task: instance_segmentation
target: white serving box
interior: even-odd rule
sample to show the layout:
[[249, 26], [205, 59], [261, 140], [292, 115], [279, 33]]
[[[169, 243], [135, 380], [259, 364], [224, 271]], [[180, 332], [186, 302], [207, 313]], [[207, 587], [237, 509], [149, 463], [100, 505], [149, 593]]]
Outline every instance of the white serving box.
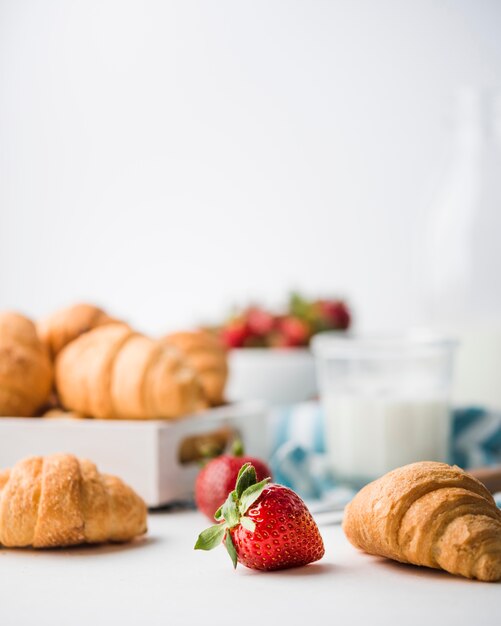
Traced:
[[200, 442], [219, 434], [219, 439], [230, 439], [236, 433], [244, 442], [246, 453], [266, 459], [268, 455], [268, 440], [267, 413], [263, 405], [255, 403], [229, 405], [210, 410], [175, 421], [122, 421], [83, 419], [0, 418], [0, 468], [10, 467], [19, 460], [29, 456], [65, 452], [89, 459], [96, 463], [100, 471], [119, 476], [142, 496], [149, 507], [157, 507], [192, 498], [195, 478], [200, 468], [198, 461], [182, 462], [181, 457], [193, 441]]

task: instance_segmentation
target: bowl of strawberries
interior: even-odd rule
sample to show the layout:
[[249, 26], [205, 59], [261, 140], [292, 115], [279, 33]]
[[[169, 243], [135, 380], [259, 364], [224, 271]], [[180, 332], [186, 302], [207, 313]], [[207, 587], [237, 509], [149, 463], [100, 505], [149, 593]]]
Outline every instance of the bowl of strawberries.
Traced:
[[227, 395], [230, 401], [262, 400], [273, 405], [292, 404], [310, 399], [317, 395], [314, 360], [309, 348], [311, 338], [319, 332], [328, 331], [346, 332], [350, 326], [352, 317], [349, 307], [343, 299], [307, 299], [294, 292], [289, 299], [288, 305], [281, 311], [271, 311], [259, 306], [250, 306], [233, 314], [222, 326], [219, 331], [222, 340], [229, 352], [229, 376]]

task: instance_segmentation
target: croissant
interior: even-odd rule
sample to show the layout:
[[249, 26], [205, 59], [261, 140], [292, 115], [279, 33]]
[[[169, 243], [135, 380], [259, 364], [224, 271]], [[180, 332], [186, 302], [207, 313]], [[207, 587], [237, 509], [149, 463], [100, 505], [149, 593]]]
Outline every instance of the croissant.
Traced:
[[366, 486], [358, 493], [346, 509], [343, 526], [346, 536], [353, 545], [371, 554], [382, 556], [402, 562], [446, 570], [451, 573], [485, 581], [501, 581], [501, 513], [487, 489], [477, 479], [455, 466], [432, 462], [421, 462], [398, 468]]
[[213, 407], [224, 403], [224, 391], [228, 375], [228, 367], [225, 349], [217, 337], [206, 331], [199, 330], [197, 331], [178, 332], [165, 336], [161, 341], [166, 344], [177, 347], [184, 355], [189, 365], [199, 374], [202, 386], [207, 399]]
[[91, 304], [81, 303], [60, 310], [55, 312], [37, 323], [37, 331], [42, 342], [46, 347], [52, 359], [70, 342], [78, 337], [82, 334], [96, 327], [117, 321], [110, 317], [101, 309]]
[[33, 457], [20, 461], [11, 469], [0, 472], [0, 544], [6, 547], [25, 547], [44, 548], [75, 545], [84, 543], [121, 542], [127, 541], [146, 532], [146, 507], [141, 498], [118, 478], [100, 473], [92, 462], [78, 459], [71, 454], [57, 454], [45, 457]]
[[33, 416], [37, 409], [49, 399], [52, 383], [52, 365], [48, 356], [37, 336], [35, 326], [28, 318], [16, 313], [0, 313], [0, 416]]
[[63, 407], [77, 413], [101, 419], [141, 419], [174, 418], [196, 411], [206, 406], [199, 380], [195, 372], [189, 368], [175, 348], [163, 345], [133, 331], [127, 325], [114, 323], [94, 329], [71, 342], [60, 352], [56, 360], [56, 387]]

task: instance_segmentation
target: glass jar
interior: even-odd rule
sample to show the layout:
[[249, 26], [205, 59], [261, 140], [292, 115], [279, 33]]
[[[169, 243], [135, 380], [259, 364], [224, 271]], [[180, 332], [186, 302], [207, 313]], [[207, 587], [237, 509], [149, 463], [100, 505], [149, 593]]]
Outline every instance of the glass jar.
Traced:
[[344, 337], [334, 333], [323, 333], [314, 337], [312, 346], [316, 361], [318, 383], [325, 416], [326, 449], [332, 469], [340, 480], [357, 488], [399, 466], [413, 462], [426, 460], [447, 462], [449, 458], [450, 430], [450, 395], [455, 341], [420, 333], [401, 336]]

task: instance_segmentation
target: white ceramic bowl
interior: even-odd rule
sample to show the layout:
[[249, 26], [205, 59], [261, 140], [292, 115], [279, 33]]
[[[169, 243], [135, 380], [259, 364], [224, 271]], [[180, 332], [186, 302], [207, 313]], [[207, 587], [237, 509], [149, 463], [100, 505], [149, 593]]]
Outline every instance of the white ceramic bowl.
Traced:
[[310, 399], [317, 395], [317, 389], [314, 360], [310, 350], [305, 348], [276, 349], [258, 348], [247, 348], [243, 349], [234, 349], [229, 352], [229, 363], [230, 373], [227, 390], [227, 396], [230, 401], [261, 400], [271, 405], [281, 405], [292, 404]]

